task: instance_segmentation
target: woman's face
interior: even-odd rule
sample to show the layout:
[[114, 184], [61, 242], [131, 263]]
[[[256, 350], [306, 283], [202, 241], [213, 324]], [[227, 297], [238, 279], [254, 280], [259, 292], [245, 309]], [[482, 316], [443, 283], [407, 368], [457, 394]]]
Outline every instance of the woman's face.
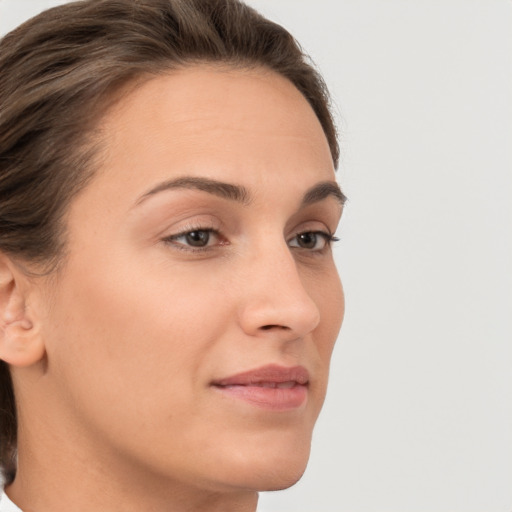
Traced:
[[106, 117], [100, 129], [105, 149], [98, 174], [72, 204], [67, 217], [68, 253], [56, 280], [48, 280], [52, 299], [45, 311], [41, 329], [46, 348], [46, 386], [52, 399], [45, 405], [49, 418], [58, 417], [77, 446], [98, 451], [107, 467], [130, 467], [150, 474], [214, 489], [266, 489], [290, 486], [301, 476], [307, 462], [312, 429], [324, 399], [330, 358], [344, 312], [343, 294], [328, 241], [340, 219], [342, 198], [336, 187], [330, 149], [318, 120], [303, 96], [286, 79], [264, 70], [224, 70], [206, 66], [190, 68], [150, 80], [123, 98]]

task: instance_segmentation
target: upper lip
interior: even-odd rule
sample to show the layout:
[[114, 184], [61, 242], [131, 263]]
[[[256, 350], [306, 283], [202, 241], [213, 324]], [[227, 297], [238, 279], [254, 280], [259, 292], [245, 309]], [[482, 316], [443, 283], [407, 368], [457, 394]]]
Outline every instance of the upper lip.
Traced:
[[240, 373], [214, 381], [212, 384], [216, 386], [229, 386], [242, 385], [240, 386], [255, 385], [265, 383], [274, 383], [276, 384], [288, 382], [295, 382], [301, 385], [306, 385], [309, 381], [309, 373], [307, 369], [301, 366], [288, 367], [272, 364], [255, 369]]

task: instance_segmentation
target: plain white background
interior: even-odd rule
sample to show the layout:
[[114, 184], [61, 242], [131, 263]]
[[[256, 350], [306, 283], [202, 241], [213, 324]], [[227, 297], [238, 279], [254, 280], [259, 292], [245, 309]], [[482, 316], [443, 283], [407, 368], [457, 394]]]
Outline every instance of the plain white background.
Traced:
[[[512, 0], [252, 0], [248, 3], [287, 27], [316, 61], [333, 93], [340, 129], [342, 153], [339, 180], [350, 199], [339, 234], [342, 239], [336, 254], [347, 297], [346, 320], [334, 355], [329, 395], [315, 433], [310, 465], [302, 481], [289, 491], [261, 495], [260, 512], [512, 512]], [[61, 2], [49, 0], [0, 0], [0, 34], [42, 9]]]

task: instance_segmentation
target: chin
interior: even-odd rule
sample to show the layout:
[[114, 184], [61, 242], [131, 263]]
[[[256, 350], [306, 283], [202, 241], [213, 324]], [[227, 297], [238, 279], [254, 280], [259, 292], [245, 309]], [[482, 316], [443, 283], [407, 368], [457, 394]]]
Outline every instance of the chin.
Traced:
[[230, 487], [234, 487], [240, 490], [248, 490], [257, 492], [276, 491], [287, 489], [293, 486], [300, 480], [304, 473], [306, 468], [306, 464], [299, 467], [273, 468], [267, 468], [266, 472], [260, 473], [253, 470], [247, 472], [250, 474], [242, 475], [238, 474], [236, 479], [230, 480]]
[[286, 489], [292, 486], [300, 480], [304, 473], [309, 459], [309, 442], [307, 445], [291, 447], [287, 449], [283, 446], [276, 450], [271, 450], [267, 449], [261, 450], [257, 457], [252, 457], [247, 459], [241, 464], [235, 464], [235, 486], [261, 492], [264, 491], [274, 491]]
[[305, 465], [298, 471], [285, 471], [281, 472], [277, 471], [273, 474], [267, 475], [266, 482], [262, 482], [262, 484], [259, 488], [255, 489], [260, 492], [269, 491], [277, 491], [287, 489], [293, 486], [300, 480], [304, 473], [306, 467]]
[[301, 478], [305, 472], [307, 461], [300, 465], [292, 464], [288, 464], [280, 467], [268, 468], [268, 473], [257, 475], [256, 481], [253, 488], [257, 491], [261, 492], [266, 491], [276, 491], [289, 488], [297, 483]]

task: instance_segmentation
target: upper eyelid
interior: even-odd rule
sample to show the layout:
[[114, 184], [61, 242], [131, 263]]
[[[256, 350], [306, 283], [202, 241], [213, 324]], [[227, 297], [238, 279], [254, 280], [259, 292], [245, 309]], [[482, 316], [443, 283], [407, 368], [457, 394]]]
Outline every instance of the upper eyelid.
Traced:
[[186, 235], [195, 231], [206, 231], [212, 233], [219, 238], [223, 236], [221, 232], [217, 229], [213, 228], [199, 227], [194, 228], [188, 228], [182, 231], [163, 237], [162, 240], [167, 241], [174, 240], [181, 237], [186, 236]]
[[[223, 233], [226, 231], [231, 231], [233, 227], [229, 226], [230, 222], [226, 225], [218, 216], [211, 216], [207, 214], [202, 219], [200, 214], [197, 219], [185, 219], [179, 223], [176, 231], [169, 236], [184, 234], [196, 230], [209, 230]], [[325, 232], [331, 235], [335, 233], [337, 226], [337, 221], [333, 230], [329, 225], [333, 220], [329, 220], [318, 218], [311, 218], [309, 219], [304, 219], [299, 222], [292, 222], [296, 227], [285, 226], [283, 231], [288, 231], [292, 236], [298, 233], [312, 231]], [[169, 227], [165, 231], [175, 231]], [[236, 229], [237, 233], [240, 230]]]
[[178, 236], [189, 233], [192, 231], [211, 231], [220, 232], [224, 230], [225, 228], [220, 221], [209, 218], [197, 220], [186, 220], [179, 223], [177, 228], [172, 228], [168, 227], [165, 231], [165, 233], [169, 232], [171, 234], [161, 237], [164, 238], [169, 238], [174, 236]]
[[290, 238], [299, 234], [309, 232], [325, 233], [328, 236], [332, 236], [336, 233], [337, 225], [332, 230], [329, 226], [327, 222], [317, 219], [311, 220], [302, 222], [290, 232]]
[[293, 233], [287, 240], [290, 240], [294, 238], [299, 235], [306, 233], [314, 233], [322, 235], [326, 237], [327, 238], [334, 236], [334, 232], [333, 234], [329, 229], [322, 230], [324, 229], [303, 229], [299, 230], [295, 230]]
[[[173, 238], [185, 235], [195, 231], [207, 231], [223, 236], [222, 230], [216, 227], [204, 225], [198, 225], [196, 226], [187, 226], [175, 233], [162, 237], [165, 239]], [[306, 228], [300, 229], [294, 229], [291, 235], [287, 239], [287, 240], [304, 233], [315, 233], [324, 234], [327, 236], [334, 236], [335, 231], [331, 231], [327, 226], [325, 229]]]
[[205, 231], [212, 232], [220, 235], [220, 231], [216, 228], [212, 227], [200, 226], [202, 227], [196, 226], [198, 227], [187, 227], [184, 229], [177, 232], [166, 237], [164, 238], [169, 238], [183, 236], [192, 232], [197, 231]]

